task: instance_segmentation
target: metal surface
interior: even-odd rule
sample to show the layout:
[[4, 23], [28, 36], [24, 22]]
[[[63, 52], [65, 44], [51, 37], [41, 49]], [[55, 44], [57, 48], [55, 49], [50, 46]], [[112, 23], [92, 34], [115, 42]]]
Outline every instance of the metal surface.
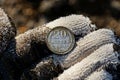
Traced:
[[57, 54], [65, 54], [72, 50], [74, 46], [75, 42], [75, 39], [73, 33], [68, 29], [64, 27], [58, 26], [60, 27], [56, 27], [51, 30], [48, 34], [46, 40], [47, 45], [49, 49], [53, 52]]

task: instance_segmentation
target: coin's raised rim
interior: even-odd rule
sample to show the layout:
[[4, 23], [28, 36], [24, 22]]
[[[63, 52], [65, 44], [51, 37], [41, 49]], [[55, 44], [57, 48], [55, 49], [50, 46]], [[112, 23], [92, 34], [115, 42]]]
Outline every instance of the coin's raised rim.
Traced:
[[[73, 32], [67, 28], [62, 26], [58, 26], [52, 29], [47, 33], [46, 40], [45, 40], [48, 48], [54, 53], [57, 54], [66, 54], [72, 50], [74, 48], [75, 44], [75, 38]], [[68, 50], [61, 52], [57, 51], [50, 47], [50, 45], [48, 41], [48, 37], [51, 32], [57, 29], [63, 29], [68, 31], [69, 32], [70, 32], [72, 38], [72, 42], [69, 48], [68, 49]]]

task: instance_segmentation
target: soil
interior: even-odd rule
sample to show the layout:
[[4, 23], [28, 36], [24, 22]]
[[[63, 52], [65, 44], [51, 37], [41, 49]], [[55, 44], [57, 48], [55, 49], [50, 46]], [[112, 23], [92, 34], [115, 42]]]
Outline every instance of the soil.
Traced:
[[18, 34], [22, 33], [29, 29], [42, 25], [46, 23], [62, 16], [66, 16], [72, 14], [82, 14], [86, 16], [90, 17], [90, 18], [94, 24], [96, 24], [98, 28], [101, 28], [106, 27], [112, 29], [120, 36], [120, 14], [120, 0], [33, 0], [0, 0], [0, 6], [5, 9], [5, 10], [12, 18], [16, 25], [18, 32]]

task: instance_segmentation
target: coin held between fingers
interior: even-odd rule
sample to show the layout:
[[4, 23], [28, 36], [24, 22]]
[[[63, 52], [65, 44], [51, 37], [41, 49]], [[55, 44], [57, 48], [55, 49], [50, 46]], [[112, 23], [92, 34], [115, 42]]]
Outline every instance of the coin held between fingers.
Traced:
[[46, 40], [47, 45], [50, 50], [54, 53], [59, 54], [65, 54], [69, 52], [73, 49], [75, 43], [75, 39], [73, 33], [68, 29], [64, 27], [60, 26], [58, 27], [56, 27], [51, 30], [48, 34]]

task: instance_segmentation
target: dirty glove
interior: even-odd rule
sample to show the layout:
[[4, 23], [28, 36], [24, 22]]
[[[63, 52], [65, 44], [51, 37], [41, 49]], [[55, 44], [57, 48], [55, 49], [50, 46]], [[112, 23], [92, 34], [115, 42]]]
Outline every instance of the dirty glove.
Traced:
[[[95, 31], [95, 25], [91, 24], [91, 22], [88, 17], [84, 17], [83, 15], [72, 15], [64, 17], [59, 18], [55, 20], [43, 25], [27, 31], [26, 32], [15, 37], [16, 31], [14, 25], [11, 20], [7, 15], [1, 8], [0, 11], [0, 78], [4, 80], [15, 80], [19, 79], [24, 80], [48, 80], [52, 79], [59, 80], [84, 80], [82, 79], [89, 80], [100, 80], [111, 79], [109, 80], [115, 79], [119, 79], [119, 73], [120, 73], [117, 69], [119, 68], [119, 44], [118, 39], [115, 35], [112, 30], [106, 29], [100, 29]], [[58, 26], [62, 26], [68, 28], [74, 34], [76, 42], [75, 45], [74, 49], [70, 52], [64, 55], [58, 55], [50, 51], [46, 45], [45, 39], [49, 31]]]

